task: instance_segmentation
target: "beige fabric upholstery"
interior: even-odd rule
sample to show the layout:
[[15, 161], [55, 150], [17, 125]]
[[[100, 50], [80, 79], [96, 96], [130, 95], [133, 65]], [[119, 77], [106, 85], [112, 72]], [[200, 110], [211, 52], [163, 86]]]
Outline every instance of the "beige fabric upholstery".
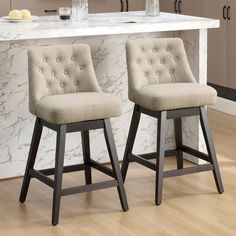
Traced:
[[162, 84], [147, 86], [137, 92], [136, 103], [151, 110], [157, 111], [166, 110], [171, 110], [181, 108], [188, 108], [192, 107], [205, 106], [207, 101], [208, 106], [216, 102], [216, 95], [217, 97], [216, 91], [212, 87], [200, 84], [194, 83], [168, 83], [166, 84]]
[[126, 48], [128, 72], [129, 92], [129, 99], [132, 101], [149, 109], [157, 111], [209, 105], [216, 103], [217, 92], [209, 86], [197, 84], [189, 65], [182, 40], [178, 38], [156, 38], [154, 39], [144, 39], [132, 40], [127, 43]]
[[118, 116], [121, 114], [121, 104], [119, 100], [110, 95], [102, 93], [97, 81], [93, 66], [90, 49], [87, 45], [77, 45], [48, 46], [30, 49], [28, 52], [29, 84], [29, 93], [30, 109], [31, 113], [49, 122], [57, 124], [70, 123], [88, 120], [100, 119]]
[[81, 93], [75, 93], [59, 95], [48, 96], [43, 98], [35, 105], [37, 113], [37, 116], [42, 118], [47, 121], [51, 123], [58, 124], [62, 124], [71, 123], [89, 120], [101, 119], [119, 116], [121, 115], [121, 107], [119, 99], [109, 94], [102, 93], [98, 92], [83, 92]]

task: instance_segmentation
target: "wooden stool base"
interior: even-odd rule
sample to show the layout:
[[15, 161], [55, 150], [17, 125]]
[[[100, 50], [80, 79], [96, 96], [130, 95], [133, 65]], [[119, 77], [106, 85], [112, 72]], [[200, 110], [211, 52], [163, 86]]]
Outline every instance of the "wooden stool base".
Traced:
[[[220, 173], [215, 150], [208, 121], [206, 107], [201, 107], [155, 112], [142, 107], [136, 104], [133, 113], [123, 161], [122, 172], [123, 180], [125, 180], [128, 168], [130, 162], [134, 161], [156, 172], [156, 192], [155, 201], [157, 205], [160, 205], [162, 200], [162, 194], [163, 178], [176, 176], [212, 170], [213, 172], [218, 192], [223, 194], [224, 190]], [[154, 117], [158, 119], [157, 146], [157, 152], [138, 155], [133, 154], [132, 151], [140, 119], [141, 113]], [[181, 117], [195, 116], [200, 114], [200, 121], [207, 147], [208, 155], [199, 151], [183, 145], [182, 138], [182, 124]], [[166, 123], [167, 119], [174, 119], [176, 144], [176, 149], [165, 151], [165, 139]], [[183, 168], [183, 152], [187, 153], [205, 161], [209, 163], [192, 167]], [[177, 159], [177, 169], [175, 170], [164, 171], [164, 156], [176, 155]], [[149, 162], [148, 159], [156, 159], [156, 164]]]
[[[53, 188], [53, 198], [52, 221], [52, 225], [57, 225], [59, 221], [59, 216], [61, 196], [64, 196], [78, 193], [87, 192], [95, 190], [113, 187], [117, 187], [122, 208], [125, 211], [129, 210], [125, 192], [116, 149], [111, 126], [109, 119], [91, 121], [69, 124], [57, 125], [51, 124], [37, 117], [36, 120], [29, 155], [23, 182], [19, 200], [21, 203], [25, 202], [31, 178], [36, 178], [47, 185]], [[42, 132], [44, 126], [49, 128], [57, 132], [56, 154], [55, 163], [55, 168], [40, 170], [34, 170], [34, 165]], [[106, 142], [112, 167], [111, 169], [95, 161], [90, 158], [89, 130], [102, 128], [103, 127]], [[66, 133], [72, 132], [76, 132], [81, 130], [84, 163], [76, 165], [68, 166], [64, 167], [64, 161], [65, 145]], [[73, 172], [76, 171], [84, 171], [86, 185], [62, 189], [62, 181], [63, 173]], [[114, 178], [111, 180], [98, 183], [92, 183], [91, 167], [92, 167]], [[48, 175], [55, 175], [54, 180], [48, 177]]]

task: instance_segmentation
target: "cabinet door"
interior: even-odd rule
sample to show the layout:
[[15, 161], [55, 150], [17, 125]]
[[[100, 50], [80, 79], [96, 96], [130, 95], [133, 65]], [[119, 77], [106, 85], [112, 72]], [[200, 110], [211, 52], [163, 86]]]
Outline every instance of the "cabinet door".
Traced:
[[205, 0], [160, 0], [160, 10], [165, 12], [176, 13], [180, 13], [186, 15], [198, 16], [202, 16], [203, 6], [203, 1]]
[[236, 23], [236, 1], [234, 0], [230, 0], [228, 6], [230, 6], [230, 8], [228, 10], [228, 18], [229, 16], [228, 23], [228, 87], [235, 89], [236, 89], [236, 29], [235, 31]]
[[[175, 0], [160, 0], [160, 11], [163, 12], [176, 13], [175, 9], [174, 5], [175, 7]], [[177, 4], [177, 1], [176, 2]]]
[[179, 0], [177, 6], [178, 4], [178, 8], [179, 12], [185, 15], [198, 16], [202, 16], [203, 14], [203, 1], [209, 1], [207, 0]]
[[89, 0], [88, 3], [89, 3], [88, 5], [89, 9], [89, 13], [93, 13], [112, 12], [120, 12], [121, 10], [121, 1], [119, 0]]
[[10, 10], [10, 0], [1, 0], [0, 15], [0, 17], [5, 16], [7, 16]]
[[53, 15], [58, 14], [58, 8], [61, 7], [71, 7], [71, 0], [49, 0], [51, 1], [45, 0], [11, 0], [11, 8], [14, 9], [26, 9], [30, 10], [33, 15], [39, 15], [37, 16], [48, 15]]
[[126, 5], [126, 9], [125, 7], [124, 11], [127, 10], [127, 3], [128, 5], [128, 10], [131, 11], [141, 11], [145, 10], [145, 6], [146, 0], [124, 0], [122, 1], [126, 4], [123, 5]]
[[223, 14], [223, 9], [225, 9], [227, 5], [227, 0], [204, 0], [203, 7], [203, 16], [210, 18], [220, 19], [220, 28], [214, 29], [210, 29], [208, 35], [208, 82], [219, 85], [223, 86], [227, 86], [227, 20], [224, 19]]

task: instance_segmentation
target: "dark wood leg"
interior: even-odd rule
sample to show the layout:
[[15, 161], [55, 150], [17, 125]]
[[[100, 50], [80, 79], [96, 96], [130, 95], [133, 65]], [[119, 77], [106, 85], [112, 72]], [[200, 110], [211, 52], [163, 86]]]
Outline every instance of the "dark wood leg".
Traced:
[[65, 125], [61, 125], [60, 124], [59, 129], [57, 132], [56, 151], [55, 172], [54, 183], [53, 200], [52, 219], [52, 224], [57, 226], [59, 219], [60, 204], [61, 196], [62, 182], [63, 172], [64, 156], [65, 150], [65, 146], [66, 132], [67, 126]]
[[157, 144], [157, 155], [158, 153], [157, 159], [156, 166], [157, 164], [156, 175], [156, 188], [155, 199], [156, 205], [160, 205], [162, 200], [162, 195], [163, 179], [164, 165], [165, 145], [165, 137], [166, 129], [167, 113], [166, 111], [162, 111], [158, 120], [158, 125]]
[[83, 131], [81, 131], [81, 138], [82, 142], [83, 156], [85, 167], [86, 165], [85, 172], [85, 181], [87, 185], [91, 184], [92, 182], [91, 170], [90, 161], [90, 148], [89, 135], [89, 131], [87, 130]]
[[178, 148], [177, 161], [177, 168], [179, 169], [183, 169], [183, 153], [179, 148], [180, 145], [182, 145], [182, 120], [181, 118], [178, 118], [174, 119], [175, 134], [176, 146], [177, 150]]
[[135, 105], [133, 113], [131, 122], [128, 136], [125, 150], [123, 160], [121, 172], [122, 172], [123, 181], [125, 181], [129, 164], [129, 155], [132, 151], [136, 135], [140, 119], [140, 112], [138, 112], [138, 107], [139, 106]]
[[29, 152], [27, 164], [23, 181], [20, 196], [19, 201], [23, 203], [24, 202], [25, 202], [28, 191], [29, 186], [31, 178], [30, 174], [30, 170], [33, 169], [37, 153], [41, 136], [43, 128], [39, 118], [36, 118], [34, 129]]
[[113, 135], [111, 126], [110, 121], [109, 119], [105, 119], [104, 122], [104, 133], [107, 146], [111, 162], [112, 167], [116, 177], [116, 179], [118, 183], [118, 187], [117, 187], [121, 204], [124, 211], [127, 211], [128, 209], [128, 205], [125, 190], [122, 177], [120, 168], [119, 164], [118, 159], [116, 148]]
[[208, 117], [207, 115], [207, 111], [205, 107], [200, 107], [200, 120], [207, 148], [208, 153], [212, 161], [214, 168], [213, 172], [217, 188], [217, 189], [219, 193], [223, 193], [224, 191], [224, 189], [221, 177], [217, 159], [214, 145], [213, 140], [211, 135], [211, 131], [209, 125]]

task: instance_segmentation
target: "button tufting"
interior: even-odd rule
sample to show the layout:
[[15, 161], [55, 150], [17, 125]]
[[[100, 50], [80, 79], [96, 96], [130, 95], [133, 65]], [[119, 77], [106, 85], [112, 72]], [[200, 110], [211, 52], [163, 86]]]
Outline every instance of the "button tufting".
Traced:
[[82, 70], [86, 69], [85, 68], [85, 66], [81, 65], [80, 68]]
[[55, 72], [53, 70], [51, 73], [52, 76], [55, 76]]
[[158, 70], [156, 73], [157, 76], [160, 76], [160, 72]]
[[172, 69], [170, 69], [169, 73], [172, 74], [174, 73], [174, 70]]
[[67, 70], [66, 70], [64, 70], [64, 74], [66, 74], [67, 76], [68, 72]]
[[61, 82], [60, 87], [64, 87], [64, 84], [62, 83]]
[[157, 51], [156, 47], [155, 49], [154, 47], [152, 50], [153, 53], [156, 53]]
[[152, 64], [152, 60], [149, 60], [148, 63], [150, 66]]
[[75, 59], [74, 55], [73, 57], [72, 55], [71, 60], [74, 61]]
[[161, 64], [164, 64], [165, 62], [164, 58], [163, 60], [162, 58], [160, 61]]
[[46, 84], [46, 87], [50, 87], [50, 83], [48, 81]]
[[168, 46], [166, 49], [167, 53], [168, 52], [171, 50]]
[[60, 62], [60, 59], [58, 58], [56, 58], [56, 62]]
[[43, 62], [46, 62], [48, 60], [45, 58], [43, 58]]
[[41, 74], [43, 72], [42, 68], [40, 68], [39, 71]]
[[74, 83], [77, 87], [78, 85], [78, 81], [75, 81]]
[[175, 57], [175, 60], [176, 62], [179, 61], [179, 57]]

